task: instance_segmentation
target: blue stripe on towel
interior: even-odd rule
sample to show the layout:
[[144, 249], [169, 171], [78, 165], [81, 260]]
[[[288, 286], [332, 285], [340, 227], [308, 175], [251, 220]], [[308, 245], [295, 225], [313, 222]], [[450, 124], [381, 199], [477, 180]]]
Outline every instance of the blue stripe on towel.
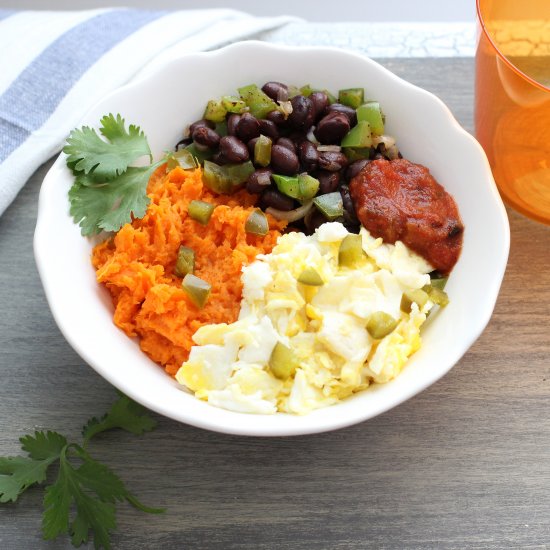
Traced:
[[79, 24], [65, 33], [49, 46], [26, 67], [0, 98], [0, 162], [4, 161], [14, 150], [18, 148], [33, 131], [41, 127], [54, 111], [73, 86], [94, 63], [119, 42], [145, 25], [165, 15], [166, 11], [152, 11], [123, 9], [103, 13]]
[[0, 21], [6, 18], [15, 13], [15, 10], [12, 10], [0, 9]]

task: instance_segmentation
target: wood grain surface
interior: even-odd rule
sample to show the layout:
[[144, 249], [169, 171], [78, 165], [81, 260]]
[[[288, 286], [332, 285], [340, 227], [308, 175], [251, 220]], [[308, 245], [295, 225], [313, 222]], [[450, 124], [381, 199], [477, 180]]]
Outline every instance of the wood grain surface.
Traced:
[[[484, 334], [447, 376], [421, 394], [377, 418], [340, 431], [305, 437], [268, 439], [236, 437], [207, 432], [160, 417], [157, 430], [140, 438], [124, 433], [106, 433], [91, 444], [91, 453], [114, 468], [144, 503], [168, 508], [163, 516], [147, 516], [121, 504], [113, 548], [140, 550], [161, 548], [218, 549], [355, 549], [370, 548], [453, 549], [548, 548], [550, 541], [550, 229], [509, 211], [512, 238], [509, 265], [493, 317]], [[76, 355], [60, 334], [49, 311], [33, 259], [32, 246], [38, 191], [49, 164], [40, 167], [0, 221], [0, 455], [19, 453], [18, 437], [36, 428], [49, 428], [77, 438], [84, 421], [107, 410], [115, 398], [115, 391]], [[472, 130], [473, 59], [381, 60], [389, 69], [440, 96], [467, 130]], [[42, 488], [30, 489], [17, 504], [0, 505], [0, 550], [72, 548], [66, 540], [42, 542], [40, 531]], [[479, 285], [484, 285], [483, 273], [479, 273]]]

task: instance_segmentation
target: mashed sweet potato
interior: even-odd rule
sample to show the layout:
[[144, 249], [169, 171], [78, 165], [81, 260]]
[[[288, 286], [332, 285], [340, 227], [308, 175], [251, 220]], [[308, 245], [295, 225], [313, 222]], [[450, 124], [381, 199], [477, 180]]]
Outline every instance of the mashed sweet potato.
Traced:
[[[247, 234], [244, 228], [245, 222], [255, 203], [255, 197], [242, 190], [231, 196], [215, 195], [202, 185], [201, 170], [185, 171], [178, 167], [166, 174], [166, 166], [160, 166], [149, 180], [148, 192], [151, 202], [144, 217], [122, 227], [114, 237], [96, 246], [93, 251], [92, 262], [97, 271], [97, 280], [106, 285], [112, 296], [115, 308], [114, 321], [129, 337], [139, 337], [141, 349], [155, 361], [164, 366], [169, 374], [174, 375], [187, 358], [192, 344], [192, 336], [199, 327], [206, 324], [236, 321], [239, 311], [242, 287], [240, 276], [242, 266], [251, 263], [258, 253], [270, 253], [286, 223], [268, 216], [270, 230], [264, 237]], [[213, 288], [204, 308], [200, 310], [191, 301], [181, 287], [181, 279], [172, 274], [180, 244], [195, 250], [195, 275], [209, 282]], [[189, 201], [200, 199], [217, 205], [208, 224], [204, 226], [189, 217], [187, 213]]]

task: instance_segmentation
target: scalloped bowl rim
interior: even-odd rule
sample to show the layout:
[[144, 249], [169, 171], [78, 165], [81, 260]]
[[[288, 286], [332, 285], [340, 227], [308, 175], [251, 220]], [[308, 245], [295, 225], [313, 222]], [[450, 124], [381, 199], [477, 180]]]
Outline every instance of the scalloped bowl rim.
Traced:
[[[423, 331], [424, 344], [397, 378], [386, 384], [373, 386], [331, 407], [316, 410], [304, 417], [279, 413], [267, 416], [238, 413], [216, 408], [185, 392], [112, 323], [112, 306], [105, 290], [96, 283], [89, 256], [93, 240], [83, 238], [69, 215], [66, 193], [71, 183], [71, 176], [65, 165], [65, 154], [61, 154], [46, 175], [40, 193], [34, 243], [35, 259], [52, 314], [63, 335], [76, 352], [106, 380], [141, 404], [172, 419], [198, 427], [224, 433], [259, 436], [283, 436], [315, 433], [337, 429], [369, 419], [398, 405], [433, 384], [453, 367], [481, 334], [490, 320], [506, 268], [510, 240], [508, 219], [482, 148], [475, 139], [460, 126], [444, 103], [434, 95], [398, 77], [374, 61], [359, 54], [332, 47], [293, 47], [246, 40], [210, 52], [190, 53], [145, 73], [134, 82], [116, 90], [96, 104], [82, 119], [82, 124], [96, 125], [101, 115], [118, 109], [129, 121], [142, 126], [156, 156], [176, 141], [172, 112], [184, 109], [184, 119], [177, 122], [179, 130], [200, 116], [198, 109], [210, 97], [232, 92], [237, 86], [272, 79], [301, 84], [322, 82], [332, 89], [358, 85], [385, 92], [376, 96], [388, 114], [388, 125], [408, 159], [425, 163], [457, 200], [466, 228], [462, 255], [449, 280], [451, 303], [428, 320]], [[191, 88], [215, 89], [208, 97], [183, 89], [181, 93], [193, 109], [169, 103], [176, 97], [175, 91], [158, 85], [176, 82], [186, 73], [197, 77]], [[480, 267], [483, 273], [484, 289], [479, 293], [472, 283], [472, 269]], [[157, 103], [170, 105], [170, 114], [161, 108], [153, 113], [147, 98], [155, 100], [160, 96], [165, 100]], [[467, 179], [466, 186], [475, 184], [478, 215], [471, 205], [471, 195], [461, 184]], [[409, 136], [409, 128], [421, 129], [428, 126], [421, 147], [415, 136]], [[488, 227], [473, 239], [470, 232], [481, 228], [480, 215]], [[307, 64], [323, 60], [324, 70]], [[458, 179], [466, 165], [469, 178]], [[147, 123], [126, 114], [142, 114]], [[232, 74], [231, 67], [239, 67], [238, 76]], [[164, 122], [161, 129], [156, 123], [156, 116]], [[400, 99], [407, 97], [408, 109]], [[403, 122], [395, 120], [398, 112]], [[442, 149], [443, 143], [453, 151]], [[51, 246], [61, 241], [64, 246]], [[248, 65], [243, 69], [243, 57]], [[430, 163], [430, 153], [436, 160]], [[374, 75], [373, 81], [363, 82]]]

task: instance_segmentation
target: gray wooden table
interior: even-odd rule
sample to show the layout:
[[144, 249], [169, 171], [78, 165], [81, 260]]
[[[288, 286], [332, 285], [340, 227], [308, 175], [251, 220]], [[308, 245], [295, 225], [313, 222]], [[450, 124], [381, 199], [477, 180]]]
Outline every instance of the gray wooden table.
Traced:
[[[496, 310], [487, 330], [457, 366], [443, 379], [413, 399], [373, 420], [336, 432], [305, 437], [270, 439], [234, 437], [203, 431], [160, 417], [157, 430], [140, 438], [121, 433], [106, 433], [90, 445], [93, 454], [114, 468], [143, 502], [168, 508], [164, 516], [147, 516], [121, 505], [113, 547], [122, 549], [191, 548], [195, 549], [340, 548], [547, 548], [550, 541], [550, 230], [510, 211], [512, 243], [509, 265]], [[49, 311], [34, 264], [32, 246], [38, 191], [49, 164], [39, 169], [0, 221], [0, 454], [17, 454], [19, 436], [37, 428], [50, 428], [75, 437], [89, 416], [104, 413], [115, 398], [115, 391], [76, 355], [60, 334]], [[472, 130], [473, 59], [381, 60], [390, 70], [440, 95], [467, 130]], [[15, 505], [0, 505], [0, 550], [71, 548], [67, 541], [42, 542], [40, 532], [42, 489], [32, 489]]]

